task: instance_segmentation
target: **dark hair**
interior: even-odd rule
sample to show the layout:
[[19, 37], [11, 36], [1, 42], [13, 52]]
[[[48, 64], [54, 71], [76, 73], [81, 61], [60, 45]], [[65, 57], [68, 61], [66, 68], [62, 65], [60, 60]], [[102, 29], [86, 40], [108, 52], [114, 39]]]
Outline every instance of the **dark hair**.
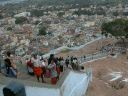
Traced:
[[50, 56], [48, 60], [48, 63], [49, 65], [54, 58], [55, 60], [54, 55], [54, 54], [50, 54]]
[[84, 66], [81, 66], [81, 70], [84, 70]]
[[7, 51], [7, 53], [6, 53], [9, 58], [11, 54], [11, 53], [12, 52]]
[[54, 54], [50, 54], [50, 58], [54, 58]]
[[32, 54], [32, 57], [35, 58], [36, 58], [36, 54]]

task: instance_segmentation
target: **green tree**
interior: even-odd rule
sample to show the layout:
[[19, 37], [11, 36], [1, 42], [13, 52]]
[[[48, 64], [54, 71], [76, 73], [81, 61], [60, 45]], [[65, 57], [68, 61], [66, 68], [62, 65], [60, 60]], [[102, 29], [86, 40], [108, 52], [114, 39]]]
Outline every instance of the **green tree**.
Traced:
[[37, 35], [46, 35], [47, 34], [46, 29], [46, 27], [40, 27], [39, 30], [39, 34]]
[[56, 15], [60, 18], [63, 17], [64, 14], [65, 16], [65, 12], [60, 12]]
[[7, 31], [11, 31], [12, 29], [12, 27], [8, 27], [7, 30]]
[[29, 20], [25, 17], [17, 17], [15, 21], [16, 24], [23, 24], [25, 22]]
[[32, 17], [33, 16], [39, 17], [44, 15], [44, 10], [39, 10], [35, 9], [37, 10], [32, 10], [31, 13]]
[[3, 19], [4, 18], [2, 14], [0, 14], [0, 19]]
[[113, 13], [114, 16], [118, 16], [120, 14], [116, 11], [114, 12]]
[[111, 21], [112, 22], [103, 23], [101, 27], [102, 33], [103, 35], [108, 36], [108, 34], [110, 34], [116, 38], [119, 39], [121, 39], [123, 42], [125, 46], [125, 39], [127, 39], [128, 37], [128, 20], [124, 19], [118, 19]]

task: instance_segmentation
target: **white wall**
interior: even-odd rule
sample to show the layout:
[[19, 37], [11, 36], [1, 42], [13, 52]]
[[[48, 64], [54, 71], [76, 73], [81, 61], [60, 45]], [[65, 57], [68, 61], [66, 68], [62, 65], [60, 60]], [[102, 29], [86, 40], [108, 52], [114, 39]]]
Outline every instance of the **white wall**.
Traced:
[[88, 82], [89, 84], [88, 80], [89, 80], [86, 74], [81, 74], [83, 73], [79, 74], [81, 73], [70, 72], [70, 73], [62, 85], [60, 89], [60, 90], [63, 95], [61, 96], [83, 96], [85, 93], [88, 86]]
[[59, 89], [51, 88], [45, 88], [41, 87], [43, 88], [33, 87], [26, 87], [26, 95], [29, 96], [60, 96], [60, 92]]
[[[90, 81], [91, 75], [87, 75], [86, 73], [80, 73], [72, 71], [69, 72], [69, 73], [62, 84], [60, 85], [62, 86], [56, 87], [58, 86], [53, 87], [55, 86], [51, 87], [37, 87], [25, 86], [26, 91], [26, 95], [29, 96], [85, 96], [86, 91], [88, 87], [88, 85]], [[0, 86], [0, 96], [3, 96], [2, 92], [3, 86]]]
[[85, 95], [86, 91], [88, 87], [89, 81], [90, 80], [88, 76], [86, 75], [88, 74], [83, 73], [79, 73], [71, 71], [70, 72], [64, 81], [60, 88], [45, 88], [41, 87], [43, 88], [33, 87], [26, 87], [26, 92], [27, 96], [81, 96]]

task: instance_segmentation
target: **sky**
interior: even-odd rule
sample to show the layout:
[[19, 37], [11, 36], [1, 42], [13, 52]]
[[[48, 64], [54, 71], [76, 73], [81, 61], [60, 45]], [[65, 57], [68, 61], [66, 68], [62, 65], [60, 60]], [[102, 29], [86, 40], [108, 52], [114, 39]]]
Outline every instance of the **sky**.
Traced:
[[3, 1], [5, 0], [0, 0], [0, 4], [13, 3], [17, 3], [21, 1], [25, 1], [23, 0], [7, 0]]

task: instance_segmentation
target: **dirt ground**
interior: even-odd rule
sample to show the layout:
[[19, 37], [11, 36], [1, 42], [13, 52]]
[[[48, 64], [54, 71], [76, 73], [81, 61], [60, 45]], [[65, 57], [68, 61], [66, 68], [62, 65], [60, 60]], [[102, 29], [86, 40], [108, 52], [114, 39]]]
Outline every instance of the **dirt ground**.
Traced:
[[[128, 78], [128, 58], [127, 60], [126, 55], [120, 55], [115, 58], [110, 56], [104, 59], [99, 60], [92, 62], [91, 62], [84, 64], [85, 68], [85, 69], [91, 67], [93, 71], [93, 79], [89, 86], [86, 96], [128, 96], [128, 82], [124, 82], [122, 81], [126, 78]], [[102, 44], [102, 45], [106, 45], [110, 43], [111, 41], [112, 40], [108, 39], [102, 42], [98, 41], [97, 41], [91, 44], [90, 44], [84, 48], [83, 48], [80, 50], [76, 51], [72, 51], [64, 53], [57, 54], [58, 57], [61, 56], [65, 57], [70, 56], [82, 56], [86, 54], [91, 54], [97, 52], [101, 47], [101, 42]], [[26, 75], [26, 70], [24, 73], [25, 66], [21, 66], [20, 68], [22, 68], [19, 70], [23, 70], [24, 74], [22, 73], [20, 74], [19, 79], [28, 80], [37, 81], [36, 78], [28, 75]], [[109, 75], [114, 72], [121, 72], [122, 77], [114, 81], [109, 81], [114, 78], [113, 77]], [[47, 83], [49, 82], [48, 78], [47, 80], [46, 78]]]
[[[116, 58], [108, 57], [105, 59], [99, 60], [92, 62], [87, 63], [83, 66], [85, 66], [85, 68], [91, 67], [93, 71], [93, 79], [89, 87], [87, 92], [87, 96], [128, 96], [128, 82], [123, 82], [121, 81], [125, 79], [123, 78], [128, 78], [128, 59], [126, 59], [126, 56], [122, 55]], [[109, 81], [113, 78], [109, 74], [114, 72], [120, 72], [122, 73], [122, 77], [114, 81]], [[114, 87], [115, 86], [117, 87]]]

